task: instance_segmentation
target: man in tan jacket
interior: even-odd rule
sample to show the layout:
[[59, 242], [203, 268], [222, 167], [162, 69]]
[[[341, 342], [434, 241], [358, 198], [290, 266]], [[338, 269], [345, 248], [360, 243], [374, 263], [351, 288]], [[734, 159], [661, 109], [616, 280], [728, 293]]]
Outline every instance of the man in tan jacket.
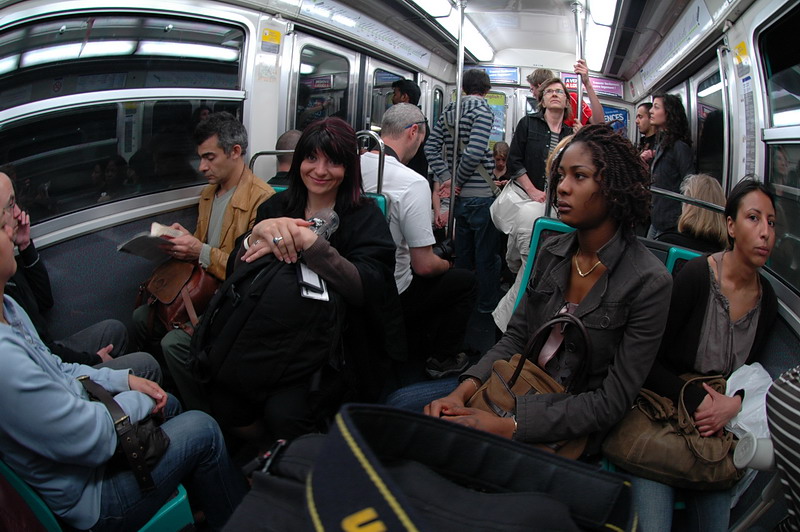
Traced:
[[[224, 281], [227, 261], [235, 243], [236, 238], [252, 228], [258, 206], [274, 194], [274, 190], [250, 171], [245, 161], [245, 155], [248, 143], [246, 129], [234, 116], [227, 112], [213, 113], [196, 127], [194, 137], [200, 158], [199, 170], [210, 183], [201, 191], [197, 227], [193, 234], [177, 222], [171, 226], [184, 234], [171, 240], [172, 244], [171, 253], [175, 258], [189, 262], [197, 262], [220, 281]], [[161, 338], [161, 348], [169, 371], [178, 386], [186, 409], [208, 410], [200, 390], [192, 389], [187, 360], [191, 336], [182, 329], [165, 330], [157, 323], [150, 324], [149, 309], [145, 304], [134, 311], [134, 320], [138, 342], [142, 347], [150, 340]]]

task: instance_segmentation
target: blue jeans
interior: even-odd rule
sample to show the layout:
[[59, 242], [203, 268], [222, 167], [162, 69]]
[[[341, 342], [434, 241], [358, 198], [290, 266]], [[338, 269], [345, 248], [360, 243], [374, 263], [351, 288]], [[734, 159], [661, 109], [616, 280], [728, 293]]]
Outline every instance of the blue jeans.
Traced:
[[478, 299], [477, 308], [479, 312], [489, 313], [494, 310], [500, 300], [500, 258], [498, 252], [501, 234], [492, 223], [489, 210], [494, 198], [471, 198], [458, 198], [455, 211], [456, 225], [456, 253], [455, 268], [475, 269], [478, 285]]
[[644, 532], [658, 532], [672, 530], [672, 524], [676, 491], [681, 493], [686, 504], [687, 520], [687, 531], [718, 532], [728, 531], [731, 499], [730, 490], [712, 491], [678, 490], [664, 484], [630, 475], [632, 479], [634, 508], [638, 515], [639, 529]]
[[246, 483], [240, 472], [231, 464], [219, 426], [210, 416], [198, 411], [191, 411], [180, 414], [180, 403], [171, 395], [164, 413], [174, 416], [162, 425], [171, 442], [165, 454], [151, 473], [157, 489], [142, 493], [133, 474], [127, 470], [107, 472], [102, 481], [100, 520], [92, 527], [92, 531], [110, 531], [137, 530], [147, 522], [173, 494], [180, 483], [184, 484], [188, 492], [204, 511], [208, 522], [214, 530], [220, 530], [246, 493]]
[[386, 400], [386, 405], [394, 407], [409, 410], [421, 413], [425, 405], [436, 399], [444, 397], [453, 391], [459, 385], [457, 377], [452, 377], [417, 383], [406, 386], [391, 393]]

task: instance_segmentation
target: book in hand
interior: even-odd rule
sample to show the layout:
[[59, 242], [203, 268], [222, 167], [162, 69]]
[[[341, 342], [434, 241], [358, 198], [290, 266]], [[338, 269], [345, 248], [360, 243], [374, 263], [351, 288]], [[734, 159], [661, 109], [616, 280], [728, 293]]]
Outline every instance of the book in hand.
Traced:
[[153, 221], [149, 232], [141, 232], [117, 247], [118, 251], [124, 252], [139, 256], [149, 260], [159, 262], [171, 256], [169, 250], [171, 246], [168, 240], [162, 237], [178, 237], [182, 235], [181, 231], [172, 228]]

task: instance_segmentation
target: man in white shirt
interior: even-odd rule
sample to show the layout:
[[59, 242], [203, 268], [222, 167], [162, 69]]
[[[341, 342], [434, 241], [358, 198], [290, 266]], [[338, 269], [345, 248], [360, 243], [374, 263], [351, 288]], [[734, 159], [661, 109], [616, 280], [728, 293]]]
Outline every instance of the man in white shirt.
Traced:
[[[389, 199], [389, 224], [397, 248], [395, 278], [402, 305], [411, 357], [423, 356], [426, 361], [426, 373], [436, 378], [459, 373], [469, 365], [468, 356], [460, 351], [469, 318], [475, 305], [477, 287], [474, 274], [469, 270], [453, 269], [450, 261], [434, 253], [435, 238], [433, 234], [430, 189], [426, 180], [405, 165], [418, 150], [425, 137], [426, 121], [420, 109], [411, 104], [401, 103], [393, 106], [384, 114], [381, 131], [386, 153], [384, 168], [382, 193]], [[361, 156], [362, 175], [365, 192], [377, 192], [378, 152], [368, 152]]]

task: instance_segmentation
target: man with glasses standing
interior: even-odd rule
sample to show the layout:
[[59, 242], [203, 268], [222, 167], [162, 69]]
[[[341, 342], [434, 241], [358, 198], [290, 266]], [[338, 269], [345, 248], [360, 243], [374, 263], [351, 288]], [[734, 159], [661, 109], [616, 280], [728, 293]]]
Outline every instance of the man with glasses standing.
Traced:
[[[405, 166], [421, 145], [425, 136], [426, 125], [424, 116], [420, 109], [410, 103], [398, 103], [385, 112], [381, 126], [381, 136], [385, 145], [385, 159], [382, 192], [389, 198], [389, 222], [396, 249], [395, 279], [402, 306], [410, 357], [425, 359], [427, 375], [436, 378], [460, 373], [470, 361], [461, 350], [469, 318], [475, 304], [476, 282], [473, 272], [462, 269], [452, 269], [451, 262], [432, 251], [435, 240], [432, 229], [432, 214], [430, 204], [430, 193], [427, 182], [413, 170]], [[361, 163], [364, 191], [377, 192], [378, 152], [369, 152], [362, 155]]]

